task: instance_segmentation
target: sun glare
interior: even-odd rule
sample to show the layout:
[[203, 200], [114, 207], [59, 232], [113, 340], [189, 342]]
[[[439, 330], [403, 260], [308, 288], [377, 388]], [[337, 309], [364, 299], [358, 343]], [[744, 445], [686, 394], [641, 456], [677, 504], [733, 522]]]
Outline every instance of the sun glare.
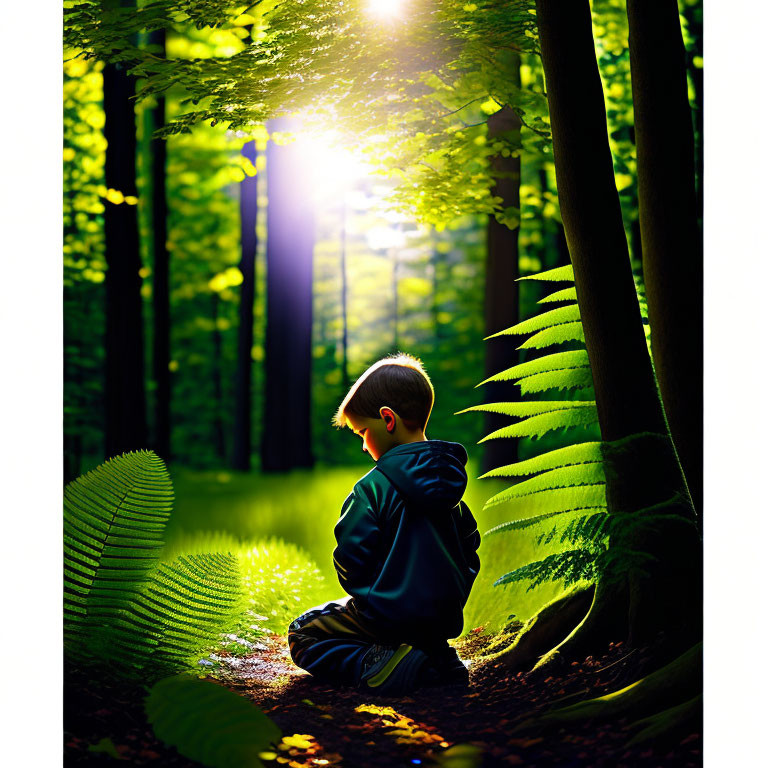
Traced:
[[308, 133], [303, 143], [303, 151], [308, 165], [312, 170], [313, 184], [316, 196], [322, 199], [329, 194], [344, 194], [350, 190], [354, 183], [370, 174], [371, 169], [362, 159], [359, 152], [353, 148], [342, 145], [331, 131], [327, 133]]
[[400, 16], [403, 8], [403, 0], [369, 0], [368, 6], [371, 13], [383, 19], [394, 19]]

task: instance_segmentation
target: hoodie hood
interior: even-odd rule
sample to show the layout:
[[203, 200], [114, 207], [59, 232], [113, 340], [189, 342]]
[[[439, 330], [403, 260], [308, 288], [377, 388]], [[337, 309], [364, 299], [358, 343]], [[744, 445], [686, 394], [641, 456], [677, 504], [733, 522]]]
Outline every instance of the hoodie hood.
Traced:
[[451, 509], [459, 503], [467, 487], [467, 474], [465, 468], [468, 456], [465, 448], [459, 443], [437, 440], [426, 440], [395, 446], [380, 457], [377, 463], [377, 469], [382, 472], [406, 499], [426, 511], [438, 509]]

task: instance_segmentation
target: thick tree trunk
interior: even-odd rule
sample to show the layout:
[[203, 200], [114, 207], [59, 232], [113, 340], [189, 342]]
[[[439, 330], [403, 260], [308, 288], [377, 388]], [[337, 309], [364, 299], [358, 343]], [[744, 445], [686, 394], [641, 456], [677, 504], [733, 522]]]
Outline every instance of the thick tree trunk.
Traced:
[[[264, 428], [262, 443], [262, 467], [264, 471], [283, 471], [298, 467], [309, 467], [313, 464], [310, 415], [311, 395], [312, 295], [314, 225], [310, 195], [302, 180], [301, 160], [296, 146], [292, 144], [279, 146], [270, 140], [267, 150], [267, 182], [269, 202], [267, 209], [267, 317], [265, 351], [265, 395]], [[285, 131], [294, 127], [284, 120], [275, 120], [270, 125], [270, 131]]]
[[[519, 320], [519, 249], [518, 245], [519, 225], [512, 229], [498, 222], [491, 214], [488, 218], [485, 290], [485, 325], [487, 336], [515, 325]], [[492, 193], [502, 199], [504, 208], [520, 208], [520, 157], [503, 157], [499, 154], [492, 159], [492, 171], [496, 181]], [[485, 341], [485, 377], [489, 377], [516, 364], [519, 360], [517, 337], [502, 336]], [[488, 440], [484, 445], [482, 468], [484, 472], [517, 461], [517, 439]], [[519, 118], [511, 108], [505, 106], [488, 119], [489, 138], [504, 134], [519, 137], [521, 124]], [[507, 402], [519, 399], [519, 390], [512, 381], [484, 384], [484, 395], [486, 403]], [[485, 418], [486, 434], [508, 425], [511, 420], [503, 415], [488, 413]]]
[[661, 0], [651, 3], [628, 0], [629, 40], [637, 153], [639, 210], [644, 272], [655, 369], [670, 429], [695, 506], [700, 514], [703, 494], [703, 272], [702, 243], [697, 221], [693, 129], [689, 104], [685, 55], [676, 0]]
[[[239, 268], [243, 277], [240, 298], [238, 335], [234, 432], [233, 467], [238, 470], [247, 471], [251, 469], [251, 395], [253, 363], [252, 358], [257, 242], [256, 230], [258, 207], [258, 175], [244, 178], [240, 185], [241, 257]], [[256, 141], [250, 141], [243, 148], [242, 153], [255, 167], [257, 159]]]
[[[166, 181], [167, 163], [166, 140], [154, 137], [151, 141], [152, 163], [152, 212], [153, 290], [152, 294], [153, 308], [153, 374], [155, 382], [155, 414], [154, 447], [156, 453], [167, 462], [171, 457], [171, 428], [170, 405], [171, 401], [170, 334], [169, 254], [167, 248], [167, 214]], [[154, 109], [154, 125], [157, 130], [165, 125], [165, 100], [162, 95], [157, 97], [157, 103]], [[165, 30], [155, 30], [149, 34], [149, 43], [159, 49], [158, 55], [165, 56]]]
[[[702, 614], [698, 588], [698, 541], [682, 477], [670, 443], [645, 341], [615, 183], [607, 133], [605, 107], [592, 36], [589, 0], [561, 3], [554, 0], [537, 0], [539, 33], [551, 120], [558, 191], [593, 377], [602, 441], [620, 441], [606, 448], [607, 493], [609, 512], [639, 513], [655, 505], [664, 505], [682, 521], [657, 522], [655, 527], [625, 526], [626, 534], [612, 537], [611, 548], [646, 552], [655, 558], [644, 579], [635, 573], [630, 579], [629, 633], [635, 638], [648, 639], [663, 630], [671, 634], [696, 632], [696, 619]], [[589, 613], [604, 608], [597, 598]], [[560, 647], [578, 642], [572, 636]], [[645, 432], [644, 438], [625, 439]], [[606, 590], [606, 598], [610, 600], [614, 590]]]
[[[126, 203], [115, 204], [106, 200], [105, 204], [106, 298], [106, 334], [105, 339], [106, 361], [105, 381], [106, 427], [105, 453], [108, 458], [127, 451], [147, 448], [144, 347], [137, 207]], [[133, 96], [135, 81], [116, 65], [109, 64], [104, 67], [104, 100], [105, 122], [104, 133], [107, 143], [105, 162], [106, 186], [128, 196], [136, 196], [136, 134]]]

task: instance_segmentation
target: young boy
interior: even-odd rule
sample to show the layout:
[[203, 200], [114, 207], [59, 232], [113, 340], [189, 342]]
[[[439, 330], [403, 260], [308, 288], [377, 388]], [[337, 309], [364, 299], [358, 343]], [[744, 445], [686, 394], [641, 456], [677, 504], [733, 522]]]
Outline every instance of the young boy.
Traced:
[[377, 465], [358, 481], [345, 501], [335, 531], [337, 546], [332, 556], [346, 598], [307, 611], [290, 624], [288, 639], [293, 662], [317, 677], [333, 683], [361, 687], [374, 693], [400, 695], [423, 685], [468, 684], [468, 671], [446, 639], [458, 636], [463, 628], [463, 608], [479, 569], [477, 525], [467, 505], [461, 500], [467, 484], [465, 448], [457, 443], [426, 439], [425, 430], [434, 401], [434, 389], [419, 360], [403, 353], [375, 362], [354, 384], [336, 412], [334, 425], [349, 428], [362, 439], [362, 448]]

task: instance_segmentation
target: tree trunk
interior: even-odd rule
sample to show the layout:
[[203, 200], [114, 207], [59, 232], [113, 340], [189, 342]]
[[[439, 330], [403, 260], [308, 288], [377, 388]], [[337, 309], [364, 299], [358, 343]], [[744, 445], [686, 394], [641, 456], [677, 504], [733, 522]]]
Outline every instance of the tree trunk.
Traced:
[[[519, 320], [519, 246], [519, 225], [513, 228], [499, 222], [492, 215], [488, 216], [485, 291], [485, 327], [487, 336], [515, 325]], [[495, 182], [492, 193], [501, 198], [503, 207], [520, 209], [520, 157], [504, 157], [498, 154], [490, 161]], [[485, 377], [489, 377], [519, 363], [516, 337], [501, 336], [485, 341]], [[484, 472], [517, 461], [517, 439], [488, 440], [484, 445], [482, 468]], [[506, 106], [488, 118], [489, 139], [501, 135], [519, 138], [521, 123], [514, 110]], [[484, 384], [485, 403], [517, 401], [519, 395], [518, 386], [510, 381]], [[498, 414], [488, 413], [485, 417], [485, 431], [489, 433], [508, 425], [511, 419]]]
[[703, 274], [702, 244], [697, 221], [693, 129], [687, 94], [688, 89], [684, 49], [676, 0], [658, 0], [652, 3], [628, 0], [629, 40], [637, 155], [639, 210], [645, 282], [655, 369], [670, 429], [695, 506], [700, 514], [703, 494]]
[[[279, 146], [270, 140], [267, 150], [267, 182], [269, 201], [267, 209], [267, 314], [265, 352], [265, 395], [264, 428], [262, 443], [262, 470], [267, 471], [283, 471], [298, 467], [312, 467], [310, 407], [311, 394], [312, 295], [314, 224], [310, 195], [302, 179], [301, 162], [296, 144]], [[296, 129], [286, 120], [275, 120], [270, 123], [270, 132]]]
[[[153, 138], [151, 142], [152, 164], [152, 212], [153, 290], [152, 294], [153, 308], [153, 374], [155, 381], [155, 415], [154, 450], [167, 463], [171, 457], [171, 428], [170, 405], [171, 401], [170, 336], [169, 256], [167, 248], [167, 217], [168, 213], [166, 193], [167, 151], [166, 139]], [[165, 98], [161, 94], [154, 109], [154, 125], [157, 130], [166, 124]], [[165, 57], [165, 29], [152, 31], [149, 35], [149, 43], [159, 49], [158, 55]]]
[[[256, 231], [258, 208], [258, 175], [244, 178], [240, 185], [241, 257], [239, 268], [243, 277], [240, 298], [238, 336], [234, 433], [233, 466], [236, 470], [247, 471], [251, 469], [251, 395], [253, 363], [252, 359], [257, 241]], [[242, 154], [255, 166], [257, 159], [256, 141], [250, 141], [243, 147]]]
[[[127, 451], [147, 448], [144, 346], [137, 207], [124, 202], [116, 204], [106, 200], [104, 213], [106, 268], [106, 332], [105, 339], [106, 361], [105, 381], [106, 425], [105, 453], [108, 458]], [[105, 120], [104, 133], [107, 143], [105, 162], [106, 188], [116, 190], [127, 196], [136, 196], [136, 134], [133, 96], [135, 87], [134, 79], [114, 63], [104, 66], [104, 104]]]
[[[551, 120], [558, 192], [562, 216], [573, 267], [587, 349], [592, 370], [602, 441], [614, 443], [606, 448], [606, 475], [609, 512], [639, 513], [652, 506], [666, 504], [681, 522], [664, 520], [653, 531], [639, 522], [623, 536], [612, 537], [611, 548], [646, 552], [656, 558], [647, 569], [649, 576], [641, 579], [635, 571], [630, 579], [629, 633], [636, 639], [647, 639], [663, 628], [671, 634], [696, 633], [696, 618], [700, 619], [701, 607], [698, 587], [698, 540], [686, 500], [684, 483], [669, 439], [645, 341], [615, 183], [607, 133], [605, 107], [592, 36], [589, 0], [561, 3], [554, 0], [537, 0], [539, 33]], [[564, 644], [582, 644], [573, 635]], [[597, 598], [590, 612], [603, 609]], [[605, 590], [606, 599], [611, 600], [617, 591]]]

